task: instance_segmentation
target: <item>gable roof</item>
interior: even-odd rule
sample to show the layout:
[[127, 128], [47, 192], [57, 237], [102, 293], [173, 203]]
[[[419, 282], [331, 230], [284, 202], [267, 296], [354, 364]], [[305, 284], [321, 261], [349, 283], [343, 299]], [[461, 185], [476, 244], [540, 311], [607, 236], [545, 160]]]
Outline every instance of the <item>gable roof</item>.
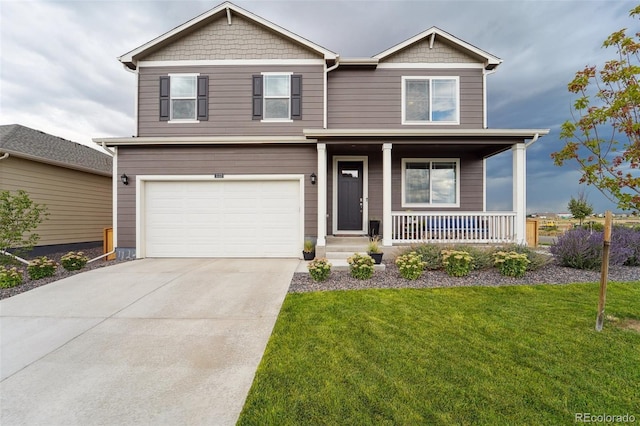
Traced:
[[287, 30], [235, 5], [230, 2], [225, 2], [154, 39], [131, 51], [119, 57], [117, 59], [130, 69], [137, 69], [137, 60], [156, 50], [171, 43], [180, 38], [186, 33], [225, 15], [230, 22], [232, 18], [232, 12], [241, 16], [277, 33], [282, 36], [319, 54], [326, 60], [335, 60], [339, 55], [298, 35]]
[[503, 62], [501, 59], [460, 39], [436, 27], [431, 28], [412, 37], [372, 57], [381, 62], [402, 50], [410, 46], [429, 38], [431, 47], [436, 37], [441, 37], [451, 44], [470, 55], [477, 58], [483, 62], [485, 69], [490, 70], [495, 68]]
[[12, 156], [62, 167], [108, 176], [112, 176], [112, 157], [93, 148], [17, 124], [10, 125], [0, 125], [0, 155], [7, 153]]

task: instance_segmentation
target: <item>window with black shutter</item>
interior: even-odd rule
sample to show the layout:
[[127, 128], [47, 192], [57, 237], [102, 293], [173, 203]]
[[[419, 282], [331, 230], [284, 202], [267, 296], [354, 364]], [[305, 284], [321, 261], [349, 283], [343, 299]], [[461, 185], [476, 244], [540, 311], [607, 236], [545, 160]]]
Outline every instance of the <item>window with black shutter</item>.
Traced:
[[297, 120], [302, 118], [302, 76], [288, 73], [262, 73], [264, 74], [252, 76], [252, 119], [256, 120], [271, 121], [282, 121]]
[[160, 121], [181, 121], [188, 122], [208, 120], [208, 76], [201, 76], [197, 74], [171, 74], [168, 76], [160, 76]]

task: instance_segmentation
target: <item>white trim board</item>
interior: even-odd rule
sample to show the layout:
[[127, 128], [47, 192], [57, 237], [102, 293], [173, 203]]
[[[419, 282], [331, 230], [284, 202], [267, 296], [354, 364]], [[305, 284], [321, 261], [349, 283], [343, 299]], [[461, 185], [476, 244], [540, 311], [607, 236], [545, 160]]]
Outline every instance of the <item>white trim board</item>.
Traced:
[[378, 69], [444, 69], [450, 70], [461, 69], [482, 69], [485, 67], [479, 63], [381, 63], [377, 65]]
[[167, 67], [178, 66], [182, 67], [201, 66], [286, 66], [299, 65], [306, 66], [313, 65], [322, 66], [325, 62], [321, 59], [227, 59], [225, 60], [174, 60], [152, 61], [139, 61], [138, 67], [144, 67], [148, 68], [157, 67]]

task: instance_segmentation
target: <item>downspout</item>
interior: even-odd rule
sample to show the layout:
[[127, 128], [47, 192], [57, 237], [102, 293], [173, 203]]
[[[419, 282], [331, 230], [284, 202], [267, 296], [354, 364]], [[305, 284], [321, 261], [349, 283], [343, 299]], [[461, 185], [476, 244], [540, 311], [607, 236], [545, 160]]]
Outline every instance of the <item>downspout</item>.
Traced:
[[134, 136], [137, 137], [138, 135], [138, 121], [139, 121], [138, 117], [139, 113], [138, 108], [139, 86], [139, 68], [133, 69], [129, 68], [126, 64], [123, 64], [124, 69], [129, 72], [135, 74], [135, 84], [134, 107]]
[[330, 68], [326, 68], [326, 63], [325, 61], [324, 95], [324, 123], [323, 128], [326, 129], [328, 128], [328, 73], [338, 68], [340, 59], [339, 54], [336, 57], [336, 63], [332, 66]]
[[106, 144], [107, 143], [103, 141], [101, 144], [102, 148], [107, 152], [113, 157], [115, 153], [111, 149], [107, 148]]
[[0, 155], [0, 160], [3, 160], [9, 157], [9, 153], [4, 153], [1, 157]]
[[535, 133], [533, 139], [526, 143], [525, 144], [525, 149], [527, 148], [536, 142], [539, 138], [539, 133]]
[[97, 260], [102, 259], [102, 258], [110, 255], [115, 253], [116, 251], [115, 249], [109, 252], [99, 256], [87, 261], [87, 263], [91, 263]]
[[[492, 74], [496, 72], [497, 68], [492, 69], [494, 70], [487, 71], [486, 68], [483, 68], [483, 128], [486, 129], [488, 128], [487, 117], [487, 76]], [[483, 160], [483, 212], [486, 212], [486, 156]]]
[[483, 128], [487, 129], [488, 128], [487, 117], [487, 81], [486, 77], [496, 72], [497, 68], [487, 71], [484, 67], [483, 70]]
[[5, 250], [0, 250], [0, 254], [11, 257], [20, 262], [24, 264], [29, 265], [30, 262], [9, 252], [3, 251]]

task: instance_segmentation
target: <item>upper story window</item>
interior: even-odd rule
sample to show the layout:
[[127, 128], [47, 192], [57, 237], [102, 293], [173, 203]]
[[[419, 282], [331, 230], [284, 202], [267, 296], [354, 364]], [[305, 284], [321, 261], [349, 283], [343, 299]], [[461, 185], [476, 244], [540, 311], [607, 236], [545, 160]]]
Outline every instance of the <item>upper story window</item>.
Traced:
[[411, 158], [402, 160], [402, 207], [459, 207], [459, 159], [419, 159]]
[[263, 119], [267, 120], [274, 119], [281, 119], [288, 120], [291, 118], [290, 113], [290, 75], [263, 75], [264, 85], [264, 110]]
[[301, 104], [302, 76], [289, 73], [265, 73], [259, 75], [253, 76], [253, 114], [252, 116], [254, 120], [287, 122], [293, 120], [301, 119]]
[[459, 124], [459, 77], [402, 77], [402, 124]]
[[168, 74], [170, 75], [160, 77], [160, 120], [172, 122], [196, 122], [208, 119], [208, 77], [197, 74]]
[[197, 75], [170, 75], [171, 79], [170, 92], [171, 103], [170, 120], [196, 120], [196, 89]]

